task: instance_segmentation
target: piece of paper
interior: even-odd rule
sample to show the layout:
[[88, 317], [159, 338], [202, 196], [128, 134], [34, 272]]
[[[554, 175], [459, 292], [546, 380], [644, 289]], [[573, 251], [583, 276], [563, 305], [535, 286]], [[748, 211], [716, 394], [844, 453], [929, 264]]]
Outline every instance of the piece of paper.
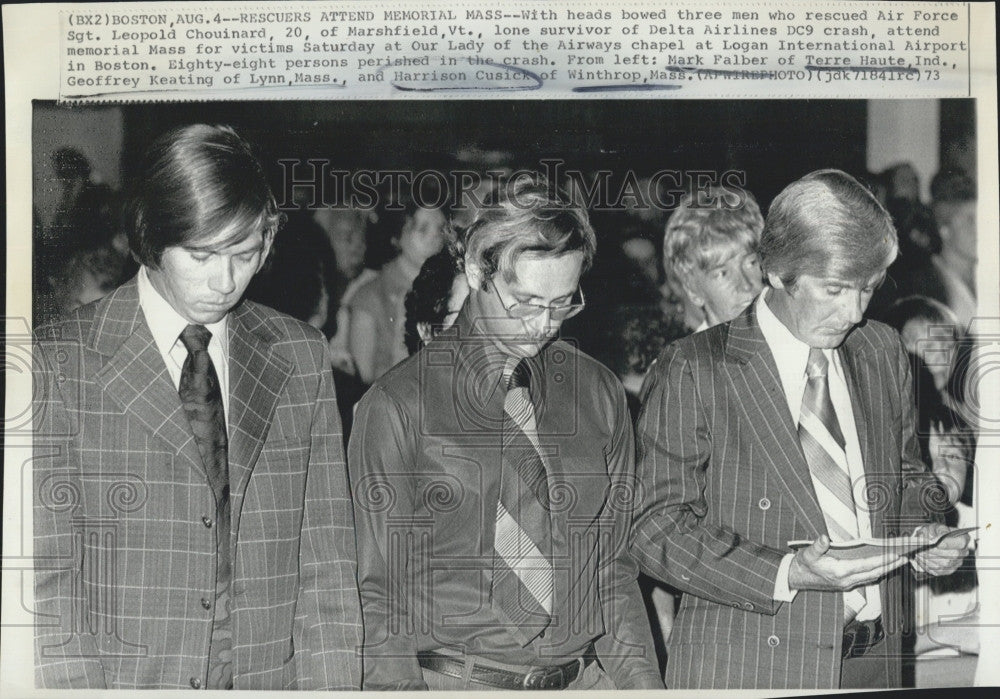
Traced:
[[[874, 556], [885, 556], [910, 555], [917, 552], [937, 545], [945, 539], [975, 532], [979, 527], [967, 527], [969, 528], [953, 529], [936, 537], [928, 537], [917, 535], [888, 538], [865, 538], [843, 542], [830, 542], [829, 556], [840, 559], [856, 559]], [[796, 549], [804, 548], [813, 544], [813, 540], [794, 540], [788, 542], [789, 548]]]
[[[699, 178], [732, 173], [765, 204], [783, 185], [819, 166], [879, 173], [904, 160], [913, 163], [926, 201], [931, 178], [944, 161], [959, 159], [978, 174], [978, 327], [985, 340], [976, 409], [980, 455], [994, 456], [1000, 444], [997, 359], [1000, 325], [995, 20], [993, 3], [733, 2], [626, 0], [485, 3], [480, 0], [395, 1], [391, 2], [61, 3], [3, 6], [6, 164], [5, 454], [0, 695], [35, 697], [32, 647], [33, 615], [31, 384], [33, 229], [54, 219], [61, 198], [50, 157], [62, 145], [75, 147], [92, 162], [94, 181], [122, 190], [141, 146], [172, 125], [201, 121], [232, 124], [258, 147], [280, 200], [291, 202], [294, 188], [314, 191], [321, 205], [335, 205], [348, 169], [396, 177], [403, 159], [412, 176], [426, 153], [453, 157], [455, 172], [470, 160], [487, 169], [493, 152], [509, 150], [517, 164], [545, 170], [560, 156], [564, 181], [585, 183], [599, 206], [649, 206], [648, 181], [657, 177], [664, 202]], [[991, 568], [1000, 551], [989, 525], [997, 513], [995, 496], [980, 499], [984, 657], [1000, 648], [1000, 574]], [[997, 469], [972, 467], [978, 493], [1000, 493]], [[972, 130], [945, 144], [938, 136], [963, 113]], [[774, 480], [759, 508], [776, 517], [780, 487]], [[580, 178], [607, 170], [622, 170], [602, 188]], [[470, 152], [454, 148], [462, 139], [477, 147]], [[1000, 684], [1000, 676], [982, 676], [985, 684]], [[1000, 672], [1000, 664], [988, 663], [983, 671]], [[847, 557], [864, 548], [842, 549]]]

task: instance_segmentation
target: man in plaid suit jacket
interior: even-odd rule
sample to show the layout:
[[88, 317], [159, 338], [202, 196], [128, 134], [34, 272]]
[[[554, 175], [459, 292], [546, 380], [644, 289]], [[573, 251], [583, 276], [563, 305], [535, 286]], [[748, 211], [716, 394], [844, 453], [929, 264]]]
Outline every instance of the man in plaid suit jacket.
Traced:
[[[280, 217], [261, 170], [245, 142], [228, 128], [197, 125], [174, 130], [152, 146], [128, 210], [130, 247], [142, 266], [137, 277], [107, 296], [38, 331], [34, 519], [36, 622], [36, 684], [43, 687], [134, 688], [358, 689], [361, 633], [353, 522], [332, 376], [322, 335], [304, 324], [240, 297], [269, 252]], [[227, 489], [210, 484], [212, 460], [202, 456], [203, 428], [178, 389], [195, 351], [208, 352], [225, 415], [215, 434], [227, 450]], [[178, 339], [193, 327], [212, 338], [198, 351]]]
[[[740, 317], [669, 345], [657, 362], [638, 422], [638, 479], [646, 488], [634, 522], [632, 550], [644, 570], [685, 592], [669, 641], [666, 684], [670, 688], [748, 689], [897, 687], [901, 684], [902, 571], [908, 559], [888, 553], [841, 561], [828, 549], [838, 521], [831, 525], [822, 482], [815, 474], [803, 430], [816, 430], [817, 412], [807, 412], [807, 366], [818, 354], [830, 362], [824, 377], [844, 444], [835, 464], [852, 507], [849, 511], [857, 536], [891, 537], [926, 528], [930, 536], [947, 531], [943, 524], [932, 524], [948, 501], [940, 485], [919, 460], [909, 364], [898, 335], [884, 324], [862, 321], [867, 304], [898, 249], [890, 217], [872, 195], [845, 172], [817, 171], [789, 185], [771, 204], [759, 251], [769, 286]], [[955, 570], [968, 549], [964, 534], [914, 556], [912, 563], [920, 572], [939, 576]], [[792, 553], [787, 542], [805, 539], [815, 543]]]

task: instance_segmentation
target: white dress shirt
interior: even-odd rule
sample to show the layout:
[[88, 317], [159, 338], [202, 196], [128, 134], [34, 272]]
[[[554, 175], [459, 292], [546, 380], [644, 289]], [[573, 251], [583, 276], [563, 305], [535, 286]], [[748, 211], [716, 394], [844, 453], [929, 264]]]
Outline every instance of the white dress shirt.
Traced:
[[[771, 291], [764, 291], [756, 300], [756, 313], [760, 329], [775, 361], [782, 386], [793, 421], [797, 427], [807, 380], [806, 371], [810, 347], [793, 335], [771, 310], [765, 300]], [[824, 353], [829, 363], [828, 379], [830, 398], [846, 443], [845, 448], [849, 474], [853, 487], [859, 535], [863, 538], [872, 536], [870, 514], [867, 508], [866, 481], [854, 413], [839, 352], [824, 348]], [[788, 602], [793, 599], [797, 591], [790, 590], [788, 584], [788, 572], [793, 554], [787, 554], [781, 564], [775, 586], [775, 600]], [[855, 617], [860, 620], [876, 619], [881, 613], [878, 584], [865, 586], [866, 604]]]
[[[183, 365], [188, 353], [186, 348], [180, 338], [180, 334], [190, 323], [175, 310], [160, 294], [153, 286], [148, 277], [146, 267], [142, 265], [137, 277], [139, 304], [160, 353], [175, 387], [179, 389]], [[212, 334], [208, 347], [208, 353], [211, 358], [218, 377], [228, 429], [229, 406], [228, 345], [228, 315], [221, 320], [205, 326]]]

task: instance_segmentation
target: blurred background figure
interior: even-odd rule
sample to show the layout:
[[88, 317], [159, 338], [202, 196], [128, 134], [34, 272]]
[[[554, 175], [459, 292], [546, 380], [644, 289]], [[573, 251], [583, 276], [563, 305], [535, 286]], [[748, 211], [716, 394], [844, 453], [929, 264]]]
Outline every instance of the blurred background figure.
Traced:
[[51, 225], [52, 237], [56, 242], [68, 242], [72, 239], [81, 248], [94, 248], [111, 244], [124, 255], [128, 248], [124, 236], [117, 236], [116, 215], [114, 208], [114, 195], [109, 186], [91, 181], [92, 170], [89, 160], [76, 148], [66, 146], [58, 149], [53, 153], [52, 160], [53, 169], [59, 182], [60, 194], [54, 218]]
[[[368, 385], [391, 367], [408, 356], [403, 340], [405, 315], [404, 298], [426, 259], [440, 251], [445, 243], [446, 214], [440, 209], [421, 208], [416, 201], [409, 197], [401, 202], [403, 211], [386, 211], [381, 214], [398, 254], [383, 266], [376, 276], [358, 289], [348, 305], [350, 314], [348, 346], [360, 379]], [[436, 198], [427, 194], [428, 202]]]
[[748, 191], [735, 188], [712, 187], [685, 196], [668, 221], [664, 237], [664, 267], [681, 288], [686, 299], [684, 322], [694, 331], [703, 330], [713, 325], [730, 320], [740, 314], [761, 291], [764, 284], [757, 251], [764, 222], [757, 202]]
[[467, 281], [461, 262], [446, 248], [432, 256], [425, 261], [404, 300], [405, 312], [404, 341], [408, 352], [411, 356], [439, 333], [453, 325], [469, 293]]
[[282, 231], [282, 235], [276, 238], [265, 267], [252, 281], [246, 293], [249, 298], [307, 323], [316, 329], [322, 329], [326, 323], [330, 307], [330, 300], [325, 285], [325, 264], [316, 240], [309, 232], [298, 227], [296, 217], [290, 216]]
[[[929, 465], [948, 494], [947, 524], [962, 527], [977, 526], [973, 459], [976, 447], [973, 429], [962, 417], [963, 412], [960, 373], [955, 367], [962, 356], [961, 330], [956, 315], [942, 303], [924, 296], [910, 296], [896, 302], [889, 311], [890, 322], [899, 332], [911, 360], [917, 416], [917, 434], [923, 462]], [[914, 621], [916, 628], [913, 652], [940, 655], [978, 652], [975, 614], [978, 594], [974, 557], [971, 553], [959, 570], [951, 575], [927, 580], [918, 579], [914, 592]]]
[[883, 176], [887, 191], [887, 201], [896, 199], [918, 203], [920, 202], [919, 192], [920, 188], [919, 176], [911, 163], [907, 162], [899, 162], [885, 169]]
[[895, 303], [890, 312], [893, 326], [899, 331], [905, 348], [911, 359], [918, 424], [918, 434], [925, 463], [930, 464], [948, 493], [951, 504], [958, 503], [966, 493], [967, 471], [975, 449], [970, 428], [962, 418], [961, 394], [954, 371], [960, 348], [960, 333], [956, 316], [944, 304], [924, 296], [910, 296]]
[[977, 262], [976, 187], [972, 180], [962, 171], [940, 171], [933, 179], [931, 184], [933, 217], [940, 237], [940, 252], [931, 258], [935, 273], [927, 293], [949, 307], [956, 314], [962, 334], [967, 332], [976, 309], [975, 279]]
[[686, 328], [676, 320], [665, 317], [656, 304], [632, 304], [620, 306], [613, 316], [607, 319], [607, 335], [606, 342], [611, 352], [609, 366], [623, 384], [633, 422], [638, 415], [640, 391], [647, 371], [667, 344], [687, 334]]
[[459, 200], [451, 211], [451, 224], [458, 229], [464, 229], [474, 221], [482, 204], [486, 202], [491, 192], [513, 172], [514, 155], [510, 150], [497, 144], [465, 144], [453, 154], [455, 168], [472, 174], [475, 182], [462, 184], [463, 188]]
[[123, 272], [123, 259], [114, 251], [107, 246], [94, 248], [75, 248], [66, 246], [61, 249], [64, 254], [57, 254], [58, 260], [47, 280], [51, 293], [51, 317], [36, 320], [52, 320], [91, 302], [101, 298], [115, 289], [119, 283]]
[[323, 329], [330, 339], [331, 356], [335, 367], [346, 373], [356, 375], [357, 371], [350, 350], [350, 306], [357, 290], [375, 278], [378, 272], [365, 266], [368, 233], [371, 216], [370, 212], [353, 209], [320, 208], [312, 213], [313, 218], [324, 234], [331, 254], [331, 263], [325, 273], [325, 284], [330, 300], [331, 309]]
[[119, 228], [117, 198], [109, 186], [93, 182], [91, 163], [77, 148], [65, 146], [57, 149], [52, 156], [52, 164], [59, 186], [58, 200], [51, 223], [45, 228], [37, 218], [33, 236], [34, 252], [34, 277], [33, 316], [36, 324], [52, 321], [67, 312], [104, 296], [134, 274], [138, 267], [128, 252], [127, 241]]

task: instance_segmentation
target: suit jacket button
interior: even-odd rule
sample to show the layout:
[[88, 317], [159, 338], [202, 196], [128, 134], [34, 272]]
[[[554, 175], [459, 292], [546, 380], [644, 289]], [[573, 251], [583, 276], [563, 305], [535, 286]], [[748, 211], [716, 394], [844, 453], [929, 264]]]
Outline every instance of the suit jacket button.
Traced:
[[190, 677], [190, 684], [193, 689], [200, 689], [202, 685], [200, 678], [196, 677]]
[[203, 597], [200, 601], [201, 605], [203, 609], [207, 610], [211, 609], [211, 603], [209, 599]]
[[772, 647], [777, 647], [780, 643], [780, 639], [774, 635], [770, 635], [767, 640], [768, 645]]
[[210, 528], [214, 525], [212, 519], [207, 516], [202, 516], [201, 520], [202, 522], [206, 528]]
[[764, 497], [759, 500], [758, 505], [759, 509], [765, 511], [770, 509], [771, 505], [771, 501], [768, 498]]

